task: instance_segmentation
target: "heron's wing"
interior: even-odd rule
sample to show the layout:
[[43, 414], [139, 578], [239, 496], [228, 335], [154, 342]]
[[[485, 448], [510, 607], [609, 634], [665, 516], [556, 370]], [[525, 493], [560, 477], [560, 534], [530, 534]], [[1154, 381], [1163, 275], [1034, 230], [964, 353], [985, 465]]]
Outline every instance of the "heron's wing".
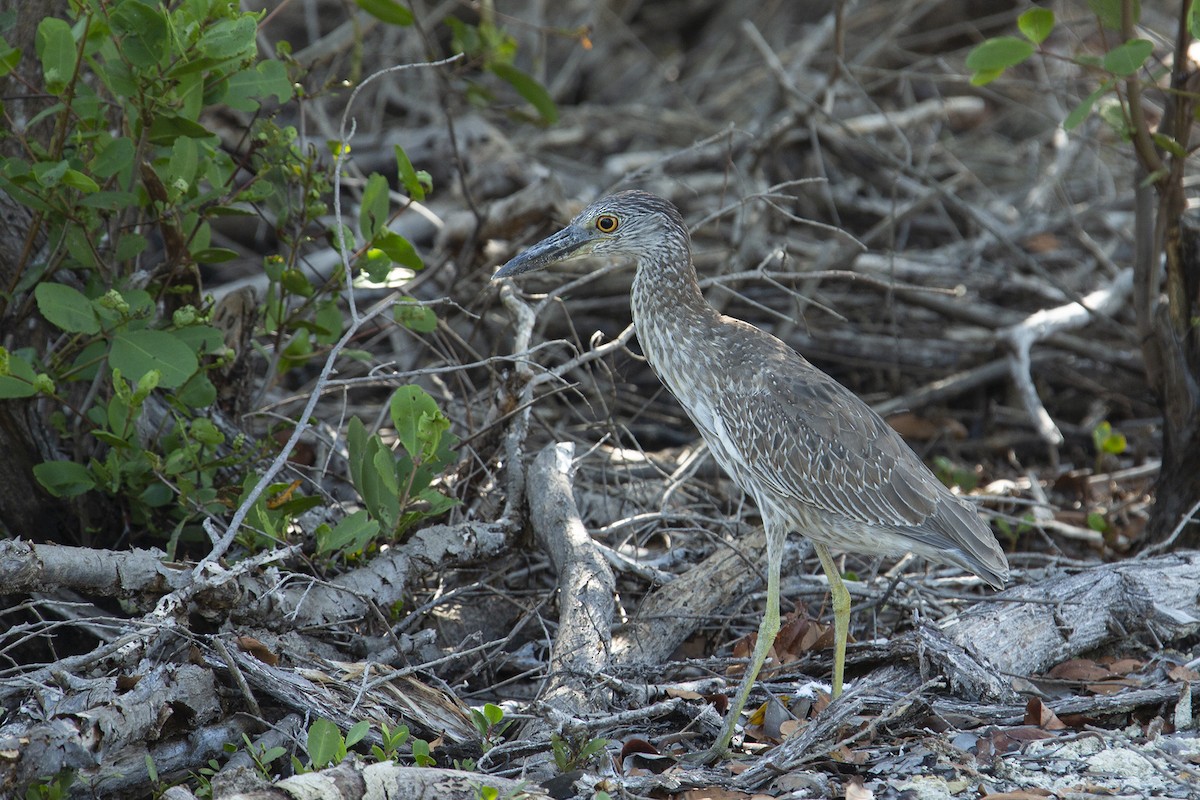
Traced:
[[853, 394], [781, 343], [786, 352], [778, 352], [766, 363], [739, 370], [744, 379], [729, 381], [718, 394], [713, 408], [721, 436], [743, 462], [740, 469], [749, 480], [827, 512], [871, 525], [911, 527], [921, 525], [934, 513], [945, 490], [899, 435]]

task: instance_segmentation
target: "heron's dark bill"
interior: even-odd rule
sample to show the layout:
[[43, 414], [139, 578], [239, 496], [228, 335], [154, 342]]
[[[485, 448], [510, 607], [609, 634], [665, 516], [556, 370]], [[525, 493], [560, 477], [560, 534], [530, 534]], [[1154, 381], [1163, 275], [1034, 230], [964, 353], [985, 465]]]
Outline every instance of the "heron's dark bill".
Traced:
[[542, 269], [554, 264], [587, 254], [590, 237], [576, 226], [569, 226], [529, 248], [511, 260], [493, 275], [492, 281]]

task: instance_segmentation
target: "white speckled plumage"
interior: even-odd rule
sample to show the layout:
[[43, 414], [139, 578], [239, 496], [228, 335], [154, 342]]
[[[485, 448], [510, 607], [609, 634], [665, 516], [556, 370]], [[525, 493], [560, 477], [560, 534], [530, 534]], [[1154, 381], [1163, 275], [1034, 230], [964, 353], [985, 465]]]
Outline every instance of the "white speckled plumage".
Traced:
[[768, 604], [752, 663], [714, 753], [722, 751], [778, 627], [778, 571], [785, 535], [795, 531], [813, 540], [832, 587], [840, 650], [835, 659], [834, 694], [839, 693], [849, 599], [826, 548], [870, 554], [893, 554], [910, 551], [934, 562], [957, 565], [1001, 589], [1008, 576], [1008, 564], [994, 537], [969, 503], [953, 494], [937, 480], [900, 436], [862, 401], [777, 338], [742, 321], [718, 313], [704, 299], [696, 280], [687, 229], [677, 209], [667, 201], [643, 191], [626, 191], [600, 199], [583, 210], [568, 227], [512, 260], [496, 277], [518, 274], [584, 255], [627, 256], [637, 261], [630, 303], [638, 336], [649, 363], [688, 413], [723, 469], [758, 503], [768, 537]]

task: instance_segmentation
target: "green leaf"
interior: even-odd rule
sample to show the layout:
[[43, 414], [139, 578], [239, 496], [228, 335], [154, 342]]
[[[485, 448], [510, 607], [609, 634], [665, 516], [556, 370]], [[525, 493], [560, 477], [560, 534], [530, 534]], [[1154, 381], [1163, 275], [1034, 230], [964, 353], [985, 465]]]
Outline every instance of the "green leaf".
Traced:
[[106, 179], [131, 168], [135, 150], [133, 142], [127, 137], [120, 137], [112, 140], [99, 149], [91, 165], [92, 172], [102, 179]]
[[374, 239], [374, 245], [381, 250], [394, 262], [415, 271], [421, 270], [424, 266], [423, 261], [414, 247], [402, 236], [392, 231], [384, 229]]
[[1134, 25], [1138, 23], [1140, 16], [1140, 0], [1087, 0], [1087, 5], [1098, 18], [1102, 26], [1111, 30], [1118, 31], [1122, 30], [1122, 7], [1125, 2], [1131, 2], [1132, 9], [1131, 18]]
[[1043, 8], [1033, 8], [1018, 16], [1018, 27], [1022, 34], [1035, 44], [1041, 44], [1050, 35], [1055, 23], [1055, 16], [1051, 10]]
[[412, 12], [393, 0], [355, 0], [356, 4], [369, 14], [386, 23], [403, 26], [413, 25], [414, 19]]
[[68, 169], [63, 173], [62, 180], [62, 184], [89, 194], [98, 192], [100, 187], [91, 177], [75, 169]]
[[373, 240], [378, 232], [383, 230], [387, 222], [389, 213], [389, 188], [387, 180], [381, 175], [373, 172], [368, 178], [362, 197], [359, 216], [359, 227], [362, 234], [368, 241]]
[[979, 70], [974, 72], [969, 80], [972, 86], [981, 86], [989, 84], [1001, 76], [1005, 70], [1001, 69], [994, 69], [992, 70]]
[[196, 139], [188, 137], [179, 137], [174, 141], [164, 176], [164, 183], [171, 184], [182, 183], [186, 189], [194, 182], [200, 161], [199, 146]]
[[17, 48], [13, 48], [7, 41], [0, 37], [0, 77], [7, 76], [16, 68], [20, 61], [23, 52]]
[[558, 114], [556, 105], [544, 87], [532, 77], [509, 64], [501, 63], [494, 63], [489, 65], [489, 70], [508, 83], [526, 100], [532, 104], [546, 124], [553, 124], [557, 122]]
[[234, 260], [240, 256], [238, 252], [227, 248], [215, 247], [205, 247], [190, 254], [196, 262], [207, 264], [215, 264]]
[[1020, 64], [1030, 57], [1034, 51], [1033, 43], [1010, 35], [987, 40], [973, 49], [966, 58], [965, 66], [974, 72], [1000, 70]]
[[160, 383], [164, 388], [178, 388], [198, 369], [198, 362], [190, 347], [173, 334], [163, 331], [146, 329], [120, 331], [114, 338], [109, 356], [110, 366], [119, 369], [128, 380], [136, 381], [152, 369], [158, 370], [162, 375]]
[[366, 510], [359, 510], [342, 519], [337, 525], [331, 528], [326, 524], [317, 529], [317, 553], [321, 555], [339, 552], [351, 554], [362, 552], [369, 543], [380, 534], [379, 522], [371, 520]]
[[166, 18], [159, 9], [139, 0], [125, 0], [109, 16], [113, 31], [120, 36], [119, 50], [123, 57], [136, 67], [146, 68], [155, 66], [165, 57], [168, 43], [168, 31]]
[[156, 114], [151, 124], [149, 136], [152, 143], [165, 146], [173, 144], [178, 137], [183, 136], [204, 139], [215, 135], [199, 123], [175, 114], [165, 113]]
[[[394, 149], [399, 178], [409, 196], [418, 203], [425, 199], [427, 184], [422, 182], [421, 178], [414, 169], [406, 153], [401, 146], [395, 145]], [[428, 173], [422, 173], [428, 181]]]
[[434, 311], [429, 307], [416, 304], [411, 298], [404, 298], [407, 302], [398, 303], [394, 308], [394, 318], [396, 322], [415, 332], [422, 333], [430, 333], [437, 329], [437, 317]]
[[1152, 139], [1156, 146], [1176, 157], [1182, 159], [1187, 157], [1186, 151], [1175, 138], [1157, 132], [1152, 134]]
[[1079, 125], [1089, 116], [1095, 104], [1111, 87], [1107, 83], [1094, 91], [1086, 98], [1082, 101], [1068, 114], [1063, 123], [1063, 128], [1068, 131], [1075, 129]]
[[68, 23], [64, 20], [53, 17], [45, 17], [38, 25], [36, 36], [36, 50], [41, 62], [46, 88], [51, 94], [60, 94], [74, 75], [77, 61], [77, 46]]
[[258, 111], [260, 107], [260, 99], [274, 95], [278, 103], [284, 103], [291, 99], [293, 92], [292, 84], [288, 79], [285, 65], [278, 61], [263, 61], [252, 67], [236, 73], [229, 78], [225, 92], [219, 100], [234, 109], [250, 113]]
[[35, 395], [38, 391], [34, 384], [36, 376], [32, 367], [20, 354], [9, 351], [0, 345], [0, 400], [22, 398]]
[[39, 310], [49, 323], [68, 333], [97, 334], [100, 330], [100, 325], [91, 301], [75, 288], [63, 284], [53, 283], [39, 283], [35, 289], [35, 296]]
[[1117, 76], [1126, 77], [1133, 74], [1139, 70], [1153, 52], [1153, 45], [1150, 41], [1143, 39], [1133, 39], [1109, 51], [1103, 58], [1103, 67]]
[[409, 385], [398, 388], [390, 400], [389, 411], [400, 443], [413, 461], [421, 461], [426, 450], [426, 440], [421, 434], [422, 417], [443, 416], [434, 399], [418, 386]]
[[367, 720], [362, 720], [351, 727], [347, 732], [345, 738], [345, 746], [349, 748], [356, 744], [364, 738], [370, 729], [370, 724]]
[[65, 498], [74, 497], [91, 490], [96, 485], [93, 478], [86, 466], [70, 461], [49, 461], [35, 465], [33, 471], [36, 479], [52, 496]]
[[306, 745], [310, 761], [314, 768], [319, 769], [336, 762], [339, 758], [339, 754], [344, 748], [344, 742], [339, 729], [333, 722], [323, 718], [318, 718], [313, 723], [308, 732]]
[[256, 52], [257, 25], [253, 15], [247, 14], [236, 18], [220, 20], [205, 31], [197, 44], [197, 48], [208, 58], [218, 60], [251, 58]]
[[52, 188], [59, 185], [69, 168], [69, 161], [64, 160], [56, 162], [37, 162], [32, 165], [32, 172], [39, 185], [46, 188]]

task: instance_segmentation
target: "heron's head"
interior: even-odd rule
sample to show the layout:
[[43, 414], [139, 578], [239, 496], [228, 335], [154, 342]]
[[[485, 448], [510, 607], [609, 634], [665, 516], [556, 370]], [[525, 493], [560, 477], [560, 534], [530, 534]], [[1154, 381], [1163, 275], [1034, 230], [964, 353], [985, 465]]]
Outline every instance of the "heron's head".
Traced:
[[492, 276], [494, 280], [542, 269], [554, 264], [588, 256], [623, 256], [635, 258], [641, 263], [664, 259], [690, 259], [688, 231], [679, 212], [669, 201], [644, 191], [632, 190], [609, 195], [590, 204], [563, 229], [529, 248], [511, 260]]

